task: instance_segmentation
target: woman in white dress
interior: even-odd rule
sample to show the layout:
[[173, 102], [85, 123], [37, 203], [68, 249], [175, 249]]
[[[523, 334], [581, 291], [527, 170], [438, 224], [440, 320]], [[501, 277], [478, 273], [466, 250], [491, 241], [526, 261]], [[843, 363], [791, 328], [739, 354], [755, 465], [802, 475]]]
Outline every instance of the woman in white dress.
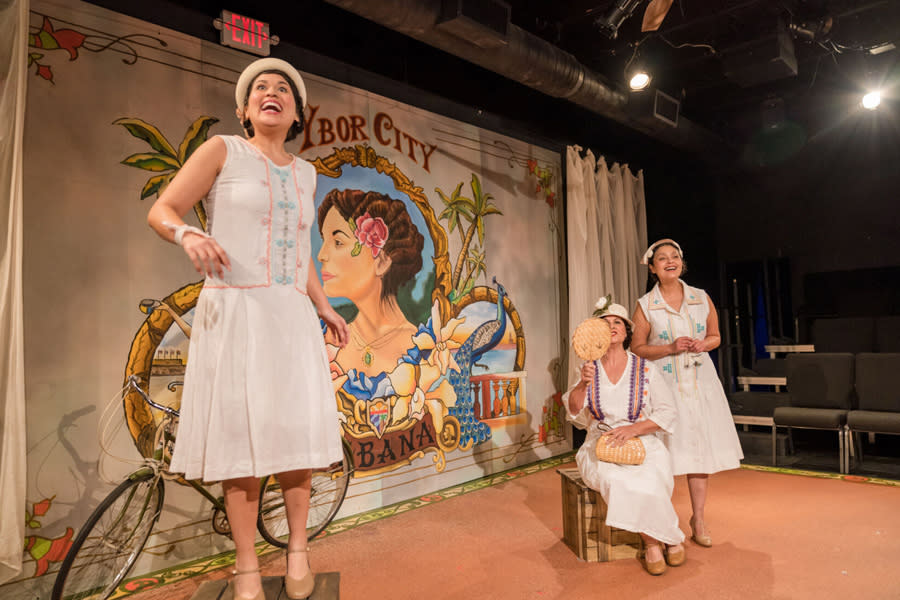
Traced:
[[708, 548], [712, 544], [704, 513], [708, 489], [709, 474], [739, 467], [743, 455], [723, 388], [708, 353], [720, 345], [719, 325], [715, 306], [704, 291], [687, 285], [680, 279], [685, 269], [681, 247], [670, 238], [655, 242], [646, 252], [641, 263], [648, 264], [651, 277], [658, 282], [651, 291], [639, 299], [633, 318], [635, 325], [632, 351], [637, 355], [653, 361], [660, 370], [673, 393], [679, 412], [679, 420], [675, 430], [664, 438], [672, 458], [674, 475], [686, 474], [692, 506], [691, 528], [693, 541]]
[[[632, 325], [625, 307], [617, 304], [600, 305], [594, 314], [604, 318], [610, 326], [611, 340], [607, 353], [598, 361], [590, 361], [582, 364], [580, 380], [564, 396], [570, 422], [587, 431], [586, 440], [577, 453], [576, 459], [583, 481], [602, 496], [607, 505], [606, 525], [639, 533], [644, 543], [640, 558], [644, 568], [653, 575], [663, 574], [667, 565], [678, 566], [685, 561], [684, 538], [671, 499], [674, 483], [669, 454], [656, 432], [671, 431], [676, 421], [676, 409], [669, 389], [656, 367], [627, 350], [632, 334]], [[601, 461], [596, 456], [595, 447], [604, 431], [600, 424], [610, 426], [610, 445], [620, 445], [637, 436], [646, 449], [646, 456], [641, 465], [622, 465]]]
[[[306, 90], [300, 74], [286, 61], [266, 57], [252, 63], [241, 73], [235, 92], [237, 115], [248, 137], [216, 136], [197, 148], [152, 208], [147, 221], [163, 239], [181, 245], [197, 270], [207, 276], [195, 310], [181, 409], [181, 418], [171, 469], [190, 478], [221, 482], [236, 552], [233, 589], [235, 599], [264, 600], [255, 547], [256, 523], [260, 476], [277, 474], [284, 495], [290, 532], [284, 590], [290, 599], [308, 598], [315, 582], [308, 563], [306, 530], [311, 470], [342, 459], [337, 412], [319, 318], [323, 319], [342, 347], [349, 337], [346, 322], [331, 308], [310, 258], [310, 230], [315, 218], [313, 202], [316, 179], [315, 167], [286, 151], [284, 144], [302, 132]], [[209, 219], [209, 233], [185, 224], [182, 217], [205, 197]]]

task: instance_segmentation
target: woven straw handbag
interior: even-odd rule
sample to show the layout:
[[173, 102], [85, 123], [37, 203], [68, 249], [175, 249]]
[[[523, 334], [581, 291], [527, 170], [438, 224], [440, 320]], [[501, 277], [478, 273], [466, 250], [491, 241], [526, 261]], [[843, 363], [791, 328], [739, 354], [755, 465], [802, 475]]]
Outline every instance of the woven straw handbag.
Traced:
[[[640, 439], [636, 437], [627, 440], [624, 445], [615, 447], [607, 445], [608, 439], [608, 434], [603, 434], [598, 439], [596, 443], [595, 450], [596, 457], [601, 461], [626, 465], [639, 465], [643, 463], [646, 453], [644, 446]], [[597, 426], [604, 431], [610, 431], [612, 428], [602, 423]]]
[[593, 317], [583, 320], [574, 331], [572, 341], [573, 348], [577, 356], [583, 360], [588, 361], [598, 360], [605, 355], [610, 343], [611, 335], [609, 326], [605, 319], [598, 317]]

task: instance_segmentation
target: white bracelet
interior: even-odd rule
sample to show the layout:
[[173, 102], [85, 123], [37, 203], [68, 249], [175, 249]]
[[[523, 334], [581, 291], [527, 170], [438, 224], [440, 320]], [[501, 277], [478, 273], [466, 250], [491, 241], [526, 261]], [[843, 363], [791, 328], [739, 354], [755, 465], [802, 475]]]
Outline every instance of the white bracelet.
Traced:
[[183, 235], [188, 232], [196, 234], [206, 238], [210, 238], [210, 235], [197, 227], [186, 224], [187, 223], [177, 226], [165, 221], [161, 224], [174, 231], [174, 242], [180, 246], [183, 246]]

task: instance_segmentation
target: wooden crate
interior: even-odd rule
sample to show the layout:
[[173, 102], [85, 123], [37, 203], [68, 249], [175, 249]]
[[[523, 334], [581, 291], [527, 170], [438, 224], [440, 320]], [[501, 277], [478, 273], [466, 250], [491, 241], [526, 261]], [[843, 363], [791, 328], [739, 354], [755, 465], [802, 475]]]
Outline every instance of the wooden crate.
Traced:
[[561, 477], [564, 541], [581, 559], [592, 562], [604, 562], [626, 558], [635, 558], [641, 546], [641, 539], [638, 533], [607, 526], [605, 522], [607, 506], [599, 493], [588, 487], [582, 480], [577, 468], [557, 469]]

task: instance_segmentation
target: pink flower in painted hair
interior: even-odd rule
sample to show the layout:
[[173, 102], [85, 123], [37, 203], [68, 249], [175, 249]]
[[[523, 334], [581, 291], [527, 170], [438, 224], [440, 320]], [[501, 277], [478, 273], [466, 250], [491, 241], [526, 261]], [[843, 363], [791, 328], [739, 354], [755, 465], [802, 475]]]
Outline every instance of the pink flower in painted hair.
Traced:
[[379, 253], [384, 246], [389, 236], [389, 230], [383, 219], [379, 217], [373, 217], [367, 212], [356, 218], [356, 229], [355, 234], [357, 239], [360, 244], [371, 249], [373, 258], [378, 256]]

